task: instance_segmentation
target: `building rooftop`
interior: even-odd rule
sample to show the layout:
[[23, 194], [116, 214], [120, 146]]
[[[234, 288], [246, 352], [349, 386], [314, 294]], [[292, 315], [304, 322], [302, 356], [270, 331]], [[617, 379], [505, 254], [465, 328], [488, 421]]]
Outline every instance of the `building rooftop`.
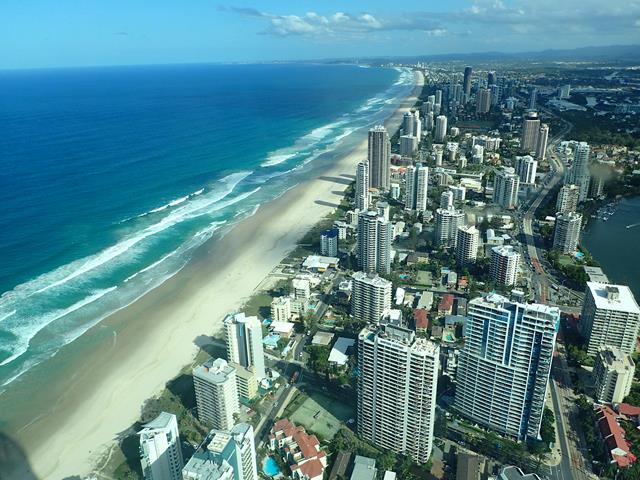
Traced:
[[193, 370], [193, 374], [212, 383], [221, 383], [226, 382], [230, 375], [235, 375], [235, 369], [227, 363], [227, 361], [221, 358], [218, 358], [214, 360], [210, 360], [204, 364], [196, 367]]
[[330, 344], [334, 336], [334, 334], [329, 332], [318, 331], [314, 336], [312, 340], [312, 344], [315, 345], [321, 345], [326, 346]]
[[386, 287], [387, 285], [391, 285], [391, 282], [381, 277], [376, 274], [361, 272], [363, 271], [358, 271], [353, 274], [353, 280], [363, 281], [370, 284], [374, 286]]
[[373, 480], [376, 478], [377, 470], [375, 467], [376, 463], [374, 459], [357, 455], [354, 461], [354, 467], [351, 475], [350, 480]]
[[335, 363], [339, 365], [344, 365], [348, 362], [348, 357], [347, 353], [349, 348], [355, 344], [355, 339], [347, 338], [343, 337], [339, 337], [336, 341], [327, 360], [331, 363]]
[[609, 279], [600, 267], [584, 266], [584, 270], [588, 277], [591, 282], [604, 283], [609, 283]]
[[595, 301], [596, 309], [613, 310], [623, 312], [640, 314], [640, 309], [631, 291], [628, 286], [607, 284], [594, 282], [587, 282], [587, 287], [590, 291]]
[[155, 419], [143, 425], [144, 429], [140, 433], [146, 432], [144, 430], [148, 430], [163, 429], [168, 428], [171, 422], [176, 420], [176, 416], [173, 414], [165, 412], [161, 412]]
[[189, 460], [182, 470], [183, 476], [186, 479], [210, 480], [229, 479], [233, 478], [233, 469], [227, 461], [223, 459], [219, 464], [208, 452], [196, 452]]
[[498, 480], [541, 480], [539, 476], [533, 473], [524, 474], [520, 468], [513, 466], [508, 466], [503, 468], [499, 475]]

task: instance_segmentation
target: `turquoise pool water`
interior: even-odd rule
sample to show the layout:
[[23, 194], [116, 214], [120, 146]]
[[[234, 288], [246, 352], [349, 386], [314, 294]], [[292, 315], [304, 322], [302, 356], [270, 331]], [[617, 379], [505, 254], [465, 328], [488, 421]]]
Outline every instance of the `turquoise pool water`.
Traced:
[[263, 463], [263, 472], [267, 475], [272, 477], [277, 475], [281, 472], [275, 460], [271, 457], [267, 457]]

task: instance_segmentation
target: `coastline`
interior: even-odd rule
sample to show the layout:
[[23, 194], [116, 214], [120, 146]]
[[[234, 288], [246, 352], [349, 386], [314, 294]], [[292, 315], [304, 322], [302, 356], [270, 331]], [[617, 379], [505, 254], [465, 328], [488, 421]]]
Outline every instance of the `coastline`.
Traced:
[[[226, 313], [240, 307], [308, 230], [339, 203], [344, 190], [351, 181], [356, 163], [366, 156], [367, 142], [365, 137], [351, 152], [325, 166], [314, 167], [308, 179], [274, 200], [260, 207], [254, 215], [240, 222], [221, 239], [213, 239], [202, 246], [196, 256], [183, 270], [135, 302], [104, 320], [92, 330], [93, 344], [85, 343], [83, 361], [72, 377], [62, 379], [23, 408], [43, 413], [17, 432], [16, 439], [23, 447], [38, 478], [58, 478], [89, 473], [96, 462], [118, 435], [137, 420], [142, 404], [161, 390], [186, 365], [190, 365], [198, 351], [198, 336], [217, 332]], [[390, 131], [395, 131], [403, 113], [413, 106], [425, 80], [418, 72], [413, 91], [385, 122]], [[53, 360], [65, 362], [64, 352]], [[47, 406], [43, 411], [35, 408], [38, 402]]]

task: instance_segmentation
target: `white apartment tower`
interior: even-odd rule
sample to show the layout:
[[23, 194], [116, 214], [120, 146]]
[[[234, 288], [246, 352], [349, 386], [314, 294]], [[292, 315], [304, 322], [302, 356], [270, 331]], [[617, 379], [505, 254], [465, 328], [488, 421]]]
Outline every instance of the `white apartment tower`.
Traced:
[[503, 286], [510, 286], [515, 284], [517, 280], [517, 275], [519, 270], [521, 255], [511, 246], [497, 246], [492, 248], [491, 253], [490, 274], [494, 281]]
[[457, 240], [457, 232], [459, 227], [465, 224], [465, 215], [463, 211], [452, 208], [445, 209], [441, 208], [436, 210], [436, 218], [435, 239], [438, 246], [443, 247], [455, 247]]
[[521, 440], [539, 438], [540, 430], [560, 315], [559, 308], [536, 304], [515, 303], [498, 294], [490, 294], [469, 301], [465, 332], [465, 344], [458, 359], [457, 380], [455, 407], [465, 417], [500, 433]]
[[549, 126], [546, 124], [541, 124], [540, 128], [538, 132], [537, 140], [536, 145], [536, 159], [541, 161], [545, 160], [548, 141], [549, 130]]
[[356, 168], [355, 200], [355, 208], [361, 211], [366, 211], [369, 207], [370, 202], [369, 195], [369, 187], [370, 183], [369, 174], [369, 163], [365, 161], [359, 162]]
[[582, 336], [588, 340], [587, 354], [595, 355], [600, 347], [605, 346], [618, 347], [623, 353], [630, 354], [635, 351], [636, 340], [640, 323], [640, 309], [631, 291], [628, 286], [617, 285], [588, 282], [586, 290], [580, 323]]
[[571, 253], [575, 252], [579, 239], [582, 220], [582, 215], [575, 212], [569, 212], [565, 213], [560, 213], [556, 215], [553, 243], [553, 248], [565, 253]]
[[578, 186], [579, 190], [579, 201], [581, 202], [585, 201], [588, 197], [590, 177], [589, 166], [590, 146], [585, 142], [579, 142], [574, 148], [573, 162], [565, 178], [565, 184], [573, 184]]
[[235, 369], [229, 365], [224, 359], [219, 358], [214, 361], [210, 361], [193, 369], [193, 375], [198, 417], [201, 422], [216, 429], [229, 430], [234, 424], [234, 414], [239, 412], [239, 403]]
[[333, 229], [328, 229], [321, 232], [320, 245], [320, 252], [322, 256], [337, 257], [338, 255], [338, 242], [339, 233], [337, 228], [331, 228]]
[[161, 412], [154, 420], [144, 425], [142, 430], [138, 433], [140, 446], [141, 464], [143, 475], [146, 480], [181, 480], [183, 463], [177, 420], [176, 415], [165, 412]]
[[379, 125], [369, 130], [368, 139], [368, 153], [369, 175], [369, 186], [384, 191], [390, 190], [390, 168], [391, 146], [388, 133], [384, 126]]
[[405, 178], [406, 195], [405, 208], [420, 213], [424, 212], [427, 207], [427, 196], [429, 172], [429, 168], [419, 163], [414, 166], [409, 166], [406, 171]]
[[440, 208], [445, 209], [450, 209], [453, 207], [454, 203], [454, 194], [452, 190], [448, 188], [448, 190], [443, 191], [440, 196], [440, 205], [439, 203]]
[[455, 255], [458, 265], [465, 266], [476, 261], [480, 239], [479, 235], [479, 231], [474, 225], [469, 225], [465, 226], [460, 226], [457, 230], [457, 237]]
[[512, 209], [516, 208], [518, 201], [520, 178], [512, 168], [503, 168], [497, 171], [495, 175], [493, 197], [493, 202], [499, 205], [505, 209]]
[[356, 320], [377, 323], [381, 318], [385, 312], [391, 308], [392, 284], [391, 282], [374, 274], [362, 272], [354, 272], [352, 279], [352, 287], [351, 308], [352, 314]]
[[434, 141], [438, 143], [442, 143], [446, 137], [447, 131], [447, 117], [444, 115], [439, 115], [436, 117], [435, 134]]
[[598, 403], [622, 403], [624, 399], [630, 392], [633, 381], [635, 369], [635, 365], [632, 359], [631, 355], [624, 353], [617, 348], [606, 346], [598, 349], [595, 359], [595, 363], [593, 371], [593, 376], [595, 387], [595, 398]]
[[520, 146], [522, 152], [529, 153], [536, 150], [538, 135], [540, 128], [540, 121], [537, 112], [529, 112], [523, 117], [522, 132]]
[[515, 172], [519, 177], [520, 183], [525, 184], [535, 184], [536, 175], [538, 163], [534, 158], [529, 155], [524, 156], [517, 156], [515, 160]]
[[234, 480], [259, 480], [256, 457], [254, 431], [251, 425], [243, 423], [239, 423], [228, 430], [215, 430], [211, 432], [213, 436], [207, 448], [211, 455], [219, 463], [226, 462], [233, 468], [234, 474]]
[[358, 338], [358, 368], [359, 372], [357, 392], [357, 418], [358, 434], [375, 445], [410, 457], [417, 463], [426, 463], [431, 455], [432, 448], [439, 360], [439, 346], [431, 341], [415, 337], [415, 331], [396, 326], [377, 327], [371, 324], [361, 331]]
[[409, 157], [413, 155], [416, 151], [418, 146], [418, 140], [416, 136], [410, 135], [404, 135], [400, 137], [400, 155]]
[[390, 274], [391, 258], [392, 225], [382, 217], [375, 211], [366, 211], [360, 213], [358, 217], [357, 245], [358, 263], [359, 269], [365, 272], [377, 272], [381, 274]]
[[579, 201], [580, 190], [578, 186], [571, 184], [566, 184], [561, 187], [557, 199], [556, 208], [557, 212], [563, 213], [576, 212]]
[[257, 378], [261, 379], [266, 377], [263, 346], [262, 339], [262, 328], [260, 320], [255, 316], [246, 317], [244, 313], [238, 313], [231, 315], [227, 315], [224, 321], [225, 335], [225, 340], [227, 348], [227, 360], [240, 365], [246, 368], [252, 368]]
[[413, 136], [415, 128], [415, 115], [411, 112], [405, 112], [403, 116], [402, 126], [403, 134], [405, 135], [409, 135]]
[[489, 112], [491, 105], [491, 90], [487, 88], [480, 88], [477, 93], [476, 108], [476, 113], [480, 114], [484, 114]]

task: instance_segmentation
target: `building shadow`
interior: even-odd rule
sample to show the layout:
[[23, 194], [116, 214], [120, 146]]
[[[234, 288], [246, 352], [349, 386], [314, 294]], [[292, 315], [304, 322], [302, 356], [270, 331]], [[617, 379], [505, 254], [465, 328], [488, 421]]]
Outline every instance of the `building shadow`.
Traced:
[[23, 480], [37, 480], [37, 476], [33, 472], [30, 464], [21, 446], [6, 434], [0, 432], [0, 480], [13, 480], [18, 479]]
[[340, 177], [349, 178], [347, 179], [355, 180], [356, 176], [352, 174], [340, 174]]
[[344, 191], [332, 191], [331, 193], [334, 195], [345, 197], [346, 196], [346, 192]]
[[325, 176], [319, 176], [318, 179], [329, 182], [334, 183], [345, 185], [349, 185], [353, 182], [349, 179], [339, 177]]
[[339, 206], [339, 205], [335, 203], [329, 202], [322, 200], [317, 200], [313, 203], [315, 203], [319, 205], [325, 206], [333, 208], [338, 208]]
[[199, 335], [194, 339], [193, 343], [201, 350], [206, 353], [213, 358], [226, 358], [226, 347], [224, 341], [211, 336], [203, 335]]

